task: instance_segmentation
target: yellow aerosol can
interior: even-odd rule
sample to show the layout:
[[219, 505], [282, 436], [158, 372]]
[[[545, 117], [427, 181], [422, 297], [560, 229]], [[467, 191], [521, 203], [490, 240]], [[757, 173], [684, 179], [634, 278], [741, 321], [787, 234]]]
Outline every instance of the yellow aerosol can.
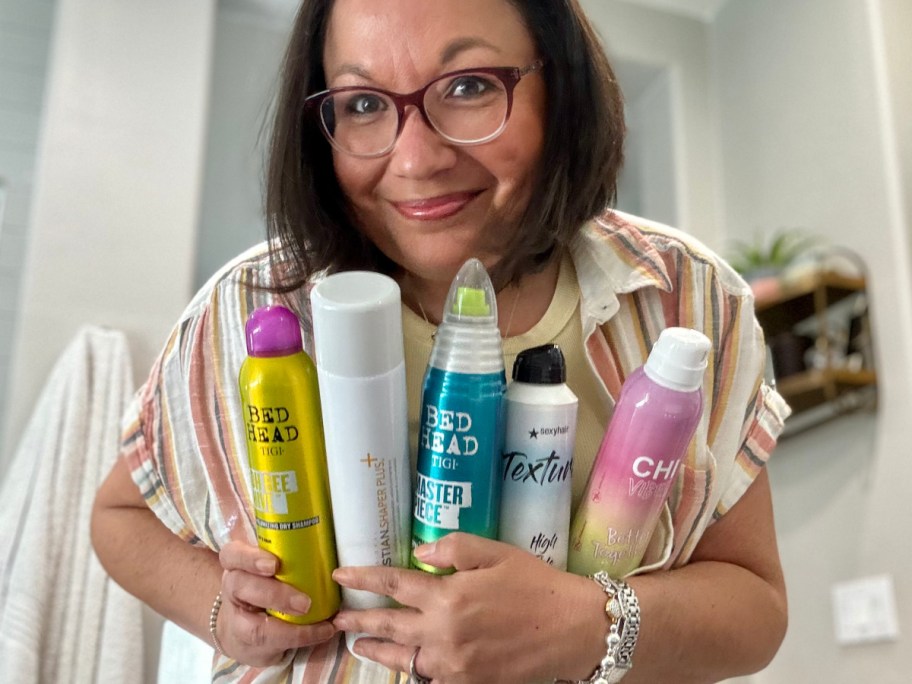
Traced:
[[337, 565], [324, 440], [316, 368], [303, 348], [299, 322], [292, 312], [282, 306], [269, 306], [255, 310], [246, 324], [247, 356], [242, 365], [239, 377], [250, 468], [251, 487], [258, 545], [278, 557], [280, 562], [276, 578], [306, 593], [313, 601], [307, 615], [292, 615], [269, 609], [270, 614], [292, 623], [310, 624], [326, 620], [338, 611], [341, 592], [330, 576]]

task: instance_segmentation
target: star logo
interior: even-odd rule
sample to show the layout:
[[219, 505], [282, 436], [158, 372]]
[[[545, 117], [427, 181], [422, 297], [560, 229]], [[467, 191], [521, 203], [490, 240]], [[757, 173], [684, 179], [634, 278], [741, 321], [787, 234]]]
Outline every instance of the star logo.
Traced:
[[368, 453], [366, 458], [362, 459], [360, 459], [361, 462], [365, 462], [368, 468], [372, 467], [373, 462], [377, 461], [376, 460], [370, 453]]
[[530, 440], [531, 439], [537, 439], [537, 437], [539, 433], [533, 427], [533, 429], [529, 431]]

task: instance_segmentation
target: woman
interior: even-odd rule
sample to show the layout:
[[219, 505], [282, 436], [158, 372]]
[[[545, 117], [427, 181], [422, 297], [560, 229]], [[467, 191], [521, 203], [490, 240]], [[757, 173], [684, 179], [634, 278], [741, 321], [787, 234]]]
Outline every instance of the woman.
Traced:
[[[778, 648], [786, 625], [785, 593], [775, 540], [765, 464], [788, 409], [761, 381], [764, 353], [748, 287], [714, 255], [683, 233], [604, 210], [614, 196], [624, 131], [620, 93], [600, 47], [575, 0], [304, 0], [288, 50], [276, 112], [267, 196], [271, 254], [255, 249], [230, 264], [199, 293], [185, 312], [128, 417], [123, 456], [98, 493], [92, 532], [99, 557], [114, 578], [151, 607], [217, 647], [217, 681], [406, 681], [463, 682], [522, 682], [557, 678], [636, 682], [710, 682], [763, 668]], [[643, 565], [627, 583], [640, 608], [633, 667], [606, 659], [606, 595], [600, 583], [551, 568], [529, 554], [498, 542], [457, 533], [415, 551], [424, 562], [459, 571], [442, 577], [396, 568], [341, 568], [334, 576], [341, 585], [391, 595], [402, 608], [341, 612], [329, 623], [300, 627], [265, 617], [264, 605], [303, 614], [310, 599], [274, 579], [277, 559], [256, 548], [245, 481], [246, 455], [235, 377], [244, 355], [242, 325], [251, 308], [278, 300], [299, 310], [306, 331], [308, 285], [322, 269], [372, 268], [392, 274], [402, 289], [412, 438], [417, 426], [418, 388], [447, 290], [459, 266], [472, 255], [481, 258], [495, 279], [507, 367], [520, 349], [556, 341], [568, 357], [568, 381], [581, 400], [574, 473], [574, 504], [578, 501], [621, 383], [642, 362], [661, 329], [675, 324], [700, 329], [714, 342], [703, 419]], [[366, 664], [347, 655], [338, 631], [367, 632], [356, 647]]]

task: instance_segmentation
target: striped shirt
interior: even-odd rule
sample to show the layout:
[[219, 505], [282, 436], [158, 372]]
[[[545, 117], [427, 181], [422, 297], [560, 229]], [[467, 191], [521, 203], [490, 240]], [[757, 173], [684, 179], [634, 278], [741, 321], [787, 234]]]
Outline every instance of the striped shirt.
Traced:
[[[579, 288], [579, 321], [583, 349], [602, 395], [600, 410], [612, 410], [626, 376], [642, 365], [662, 329], [677, 325], [702, 331], [713, 343], [704, 383], [704, 412], [639, 572], [685, 565], [706, 528], [736, 503], [766, 463], [789, 410], [779, 395], [762, 381], [766, 355], [749, 287], [727, 264], [690, 236], [670, 228], [612, 211], [583, 227], [570, 249]], [[305, 314], [302, 324], [307, 351], [313, 352], [309, 312], [309, 286], [289, 295], [273, 295], [265, 289], [272, 283], [266, 246], [260, 245], [229, 263], [202, 288], [186, 309], [124, 419], [123, 455], [147, 504], [173, 533], [190, 544], [217, 550], [231, 539], [256, 544], [244, 428], [237, 379], [245, 354], [244, 323], [256, 307], [279, 302]], [[288, 653], [280, 664], [266, 669], [249, 668], [221, 656], [214, 660], [213, 682], [406, 682], [409, 676], [351, 658], [339, 636], [319, 646]]]

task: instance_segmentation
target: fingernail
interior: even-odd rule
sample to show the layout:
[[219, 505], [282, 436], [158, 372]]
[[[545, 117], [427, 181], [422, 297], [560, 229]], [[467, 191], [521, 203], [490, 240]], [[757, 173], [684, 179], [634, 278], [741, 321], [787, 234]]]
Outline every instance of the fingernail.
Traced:
[[309, 610], [311, 606], [311, 599], [305, 595], [295, 595], [290, 599], [291, 606], [295, 611], [301, 614], [306, 614]]
[[415, 556], [420, 559], [424, 559], [430, 557], [435, 552], [436, 546], [436, 541], [431, 543], [425, 544], [419, 546], [415, 548], [414, 553]]
[[338, 583], [342, 584], [349, 579], [349, 573], [346, 569], [342, 568], [338, 568], [332, 572], [332, 579]]
[[339, 613], [331, 620], [334, 627], [342, 631], [346, 631], [350, 628], [351, 624], [348, 613]]
[[260, 572], [271, 575], [275, 574], [276, 570], [276, 561], [273, 559], [261, 558], [256, 560], [255, 565], [256, 569]]

